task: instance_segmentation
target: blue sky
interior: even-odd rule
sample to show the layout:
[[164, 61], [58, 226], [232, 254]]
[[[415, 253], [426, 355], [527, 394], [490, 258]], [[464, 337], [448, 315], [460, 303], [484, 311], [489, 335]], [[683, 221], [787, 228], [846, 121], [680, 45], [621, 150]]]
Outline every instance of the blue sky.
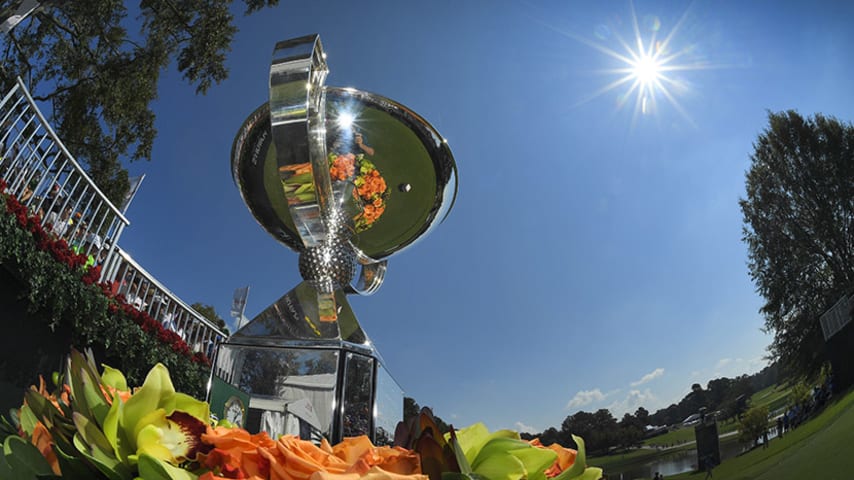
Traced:
[[[132, 223], [120, 243], [144, 266], [186, 301], [210, 303], [226, 318], [234, 288], [251, 284], [247, 315], [255, 315], [298, 283], [297, 255], [276, 243], [253, 220], [230, 178], [229, 155], [234, 134], [246, 116], [266, 99], [269, 62], [274, 42], [315, 32], [321, 34], [331, 70], [326, 84], [376, 92], [407, 105], [429, 120], [448, 140], [457, 161], [460, 182], [457, 202], [449, 218], [421, 243], [391, 259], [384, 287], [372, 297], [351, 299], [354, 309], [406, 393], [459, 427], [483, 420], [489, 427], [539, 431], [556, 425], [573, 412], [608, 407], [617, 415], [643, 406], [652, 411], [680, 400], [692, 383], [759, 370], [770, 337], [761, 332], [760, 301], [748, 276], [739, 203], [754, 138], [765, 127], [767, 111], [794, 109], [805, 115], [820, 112], [848, 121], [854, 117], [854, 96], [851, 92], [854, 8], [841, 2], [763, 2], [659, 1], [497, 2], [475, 1], [283, 2], [278, 7], [241, 19], [229, 61], [230, 78], [204, 96], [196, 96], [175, 71], [165, 72], [155, 108], [159, 133], [151, 163], [130, 163], [131, 174], [148, 174], [128, 214]], [[634, 46], [633, 8], [645, 46], [656, 28], [659, 41], [675, 29], [664, 53], [680, 53], [669, 65], [694, 68], [664, 72], [675, 106], [657, 89], [641, 113], [633, 96], [621, 104], [630, 83], [595, 95], [623, 75], [612, 71], [627, 66], [603, 50], [626, 54], [618, 38]]]

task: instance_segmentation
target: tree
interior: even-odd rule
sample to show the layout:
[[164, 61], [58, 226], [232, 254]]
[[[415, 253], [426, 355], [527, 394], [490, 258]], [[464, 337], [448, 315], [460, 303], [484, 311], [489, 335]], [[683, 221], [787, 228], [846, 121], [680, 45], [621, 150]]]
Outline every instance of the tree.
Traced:
[[645, 427], [649, 424], [650, 418], [649, 420], [650, 415], [649, 411], [643, 407], [638, 407], [634, 415], [637, 419], [641, 427]]
[[216, 325], [228, 336], [230, 333], [224, 320], [218, 314], [213, 306], [197, 302], [191, 305], [191, 308], [209, 320]]
[[542, 444], [548, 446], [556, 443], [561, 444], [561, 432], [554, 427], [551, 427], [542, 432], [542, 433], [539, 437]]
[[[224, 61], [236, 30], [230, 8], [234, 0], [141, 0], [137, 8], [130, 13], [123, 3], [111, 0], [79, 0], [64, 2], [45, 0], [39, 8], [0, 40], [0, 86], [5, 93], [19, 76], [25, 80], [35, 99], [46, 103], [52, 125], [71, 153], [83, 162], [92, 178], [114, 203], [120, 202], [129, 187], [127, 171], [121, 165], [122, 156], [131, 160], [150, 159], [156, 131], [150, 103], [157, 98], [158, 75], [174, 61], [187, 82], [202, 94], [228, 76]], [[247, 14], [277, 4], [278, 0], [243, 0]], [[20, 1], [0, 1], [0, 11], [11, 11]]]
[[[404, 397], [404, 404], [403, 421], [406, 422], [411, 418], [420, 414], [422, 407], [416, 402], [414, 398], [408, 397]], [[442, 434], [446, 433], [450, 431], [451, 426], [448, 424], [437, 415], [433, 414], [433, 418], [437, 426]]]
[[619, 445], [620, 446], [627, 449], [631, 447], [639, 444], [643, 437], [645, 425], [635, 416], [629, 413], [625, 413], [622, 420], [619, 423], [619, 428], [616, 440]]
[[617, 422], [608, 409], [601, 409], [594, 413], [580, 411], [573, 415], [566, 417], [561, 426], [561, 444], [565, 446], [575, 445], [571, 435], [581, 436], [585, 441], [586, 448], [591, 452], [606, 452], [611, 445], [616, 445], [619, 428]]
[[768, 427], [768, 410], [765, 405], [760, 407], [751, 407], [742, 417], [739, 428], [740, 434], [740, 440], [744, 442], [753, 441], [754, 446], [758, 443], [758, 439], [765, 431]]
[[420, 412], [421, 408], [415, 400], [411, 397], [404, 397], [403, 421], [406, 422], [411, 418], [417, 416]]
[[824, 344], [818, 320], [819, 316], [850, 288], [854, 279], [854, 142], [854, 126], [820, 114], [805, 119], [793, 111], [769, 113], [769, 126], [758, 136], [751, 159], [751, 166], [746, 175], [746, 198], [740, 200], [744, 223], [744, 240], [748, 245], [750, 275], [765, 302], [761, 310], [765, 319], [765, 328], [775, 336], [769, 349], [773, 357], [780, 360], [784, 368], [807, 374], [817, 372], [823, 360]]

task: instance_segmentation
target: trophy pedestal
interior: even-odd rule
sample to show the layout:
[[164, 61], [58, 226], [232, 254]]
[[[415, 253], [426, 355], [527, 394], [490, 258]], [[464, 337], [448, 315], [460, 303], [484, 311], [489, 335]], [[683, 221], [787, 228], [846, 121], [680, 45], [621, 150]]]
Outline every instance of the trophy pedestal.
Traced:
[[359, 324], [342, 291], [336, 292], [338, 320], [330, 322], [317, 321], [318, 311], [315, 290], [304, 281], [258, 315], [221, 345], [215, 367], [211, 396], [212, 412], [255, 433], [265, 430], [273, 439], [286, 433], [318, 441], [322, 436], [334, 443], [351, 436], [369, 435], [375, 443], [390, 442], [396, 423], [402, 419], [403, 392], [387, 372], [377, 351]]

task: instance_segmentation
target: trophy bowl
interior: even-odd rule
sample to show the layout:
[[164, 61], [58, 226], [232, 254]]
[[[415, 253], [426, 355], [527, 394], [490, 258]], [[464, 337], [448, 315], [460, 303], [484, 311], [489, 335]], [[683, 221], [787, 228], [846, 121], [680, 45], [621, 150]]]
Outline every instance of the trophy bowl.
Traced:
[[[448, 215], [456, 196], [457, 178], [455, 162], [447, 143], [429, 123], [410, 109], [394, 101], [379, 95], [358, 90], [324, 86], [325, 110], [324, 131], [326, 156], [333, 170], [332, 187], [353, 225], [350, 229], [350, 241], [359, 254], [375, 260], [384, 259], [406, 248], [428, 233]], [[232, 174], [244, 201], [259, 224], [276, 239], [293, 250], [302, 251], [304, 245], [289, 204], [287, 188], [310, 190], [311, 175], [306, 169], [288, 168], [279, 161], [272, 135], [269, 103], [264, 103], [251, 114], [241, 126], [232, 148]], [[373, 192], [381, 201], [367, 202], [364, 194], [359, 196], [360, 183], [380, 177], [386, 188], [381, 192]], [[339, 163], [347, 163], [351, 155], [354, 165], [350, 175], [334, 168], [336, 159], [343, 157]], [[294, 150], [294, 155], [307, 155], [308, 146], [297, 141], [285, 147]], [[366, 215], [365, 207], [381, 212], [374, 216]]]

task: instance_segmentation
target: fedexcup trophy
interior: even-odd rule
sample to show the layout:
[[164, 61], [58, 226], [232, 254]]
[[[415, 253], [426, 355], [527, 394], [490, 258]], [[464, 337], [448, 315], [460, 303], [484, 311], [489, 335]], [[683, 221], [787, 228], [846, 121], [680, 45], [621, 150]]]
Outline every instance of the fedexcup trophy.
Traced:
[[232, 148], [232, 174], [245, 203], [262, 227], [283, 244], [299, 253], [299, 270], [304, 281], [236, 332], [218, 351], [210, 397], [213, 412], [252, 431], [266, 431], [272, 436], [295, 433], [306, 439], [327, 438], [334, 442], [348, 436], [367, 434], [378, 444], [388, 441], [402, 417], [402, 391], [383, 366], [381, 358], [348, 305], [346, 294], [370, 295], [383, 283], [388, 258], [422, 238], [447, 216], [457, 192], [456, 165], [445, 141], [431, 125], [407, 107], [381, 96], [355, 89], [324, 86], [328, 69], [319, 36], [313, 35], [277, 43], [270, 71], [270, 100], [251, 113], [238, 132]]

